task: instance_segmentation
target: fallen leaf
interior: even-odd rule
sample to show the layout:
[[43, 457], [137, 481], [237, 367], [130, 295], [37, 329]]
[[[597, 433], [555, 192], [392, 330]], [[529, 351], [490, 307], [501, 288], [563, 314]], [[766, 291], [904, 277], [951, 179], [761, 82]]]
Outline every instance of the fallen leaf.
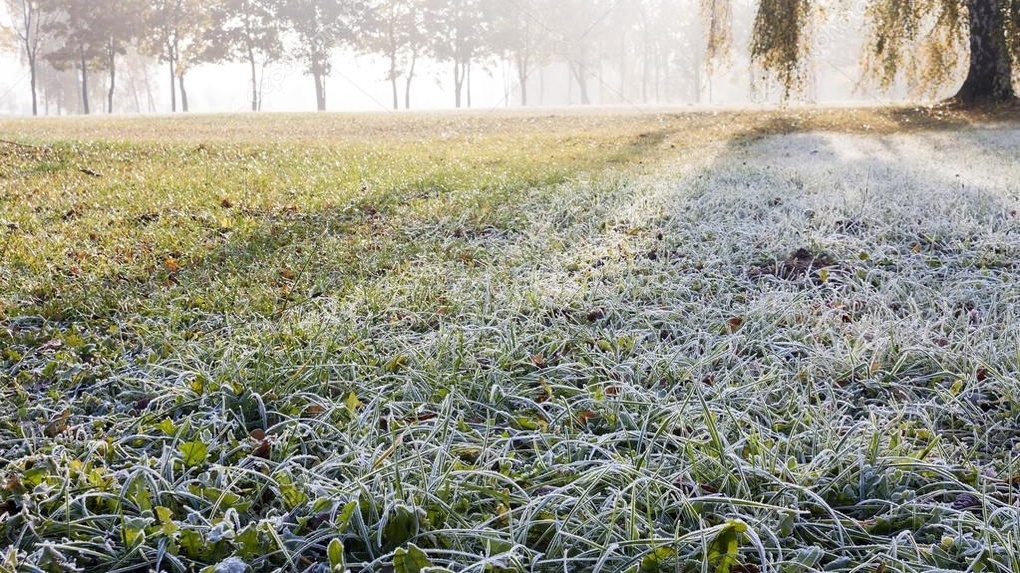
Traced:
[[952, 504], [952, 508], [958, 510], [970, 510], [980, 508], [982, 504], [980, 499], [974, 495], [969, 493], [959, 494]]
[[727, 320], [727, 329], [728, 333], [732, 334], [738, 331], [742, 326], [744, 322], [743, 318], [739, 317], [732, 317]]
[[13, 492], [18, 488], [20, 484], [20, 480], [16, 474], [11, 474], [6, 481], [3, 486], [2, 490], [9, 492]]
[[47, 424], [44, 430], [44, 434], [48, 437], [52, 438], [66, 431], [68, 427], [68, 422], [70, 418], [70, 410], [65, 410], [53, 420]]
[[262, 439], [253, 450], [252, 453], [253, 456], [265, 459], [269, 459], [271, 450], [271, 445], [268, 440]]

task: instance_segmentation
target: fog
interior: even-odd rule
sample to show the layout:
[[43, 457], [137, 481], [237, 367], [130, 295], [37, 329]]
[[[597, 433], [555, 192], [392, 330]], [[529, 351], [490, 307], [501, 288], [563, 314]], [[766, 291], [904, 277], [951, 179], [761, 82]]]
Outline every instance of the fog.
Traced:
[[[573, 105], [730, 107], [782, 103], [782, 89], [757, 77], [748, 55], [755, 3], [735, 0], [731, 13], [732, 43], [721, 59], [709, 59], [706, 34], [713, 21], [696, 0], [395, 0], [369, 5], [375, 12], [344, 12], [343, 2], [221, 0], [194, 5], [203, 18], [194, 30], [173, 32], [184, 42], [172, 52], [163, 49], [156, 6], [167, 2], [141, 3], [146, 11], [129, 31], [109, 29], [101, 39], [112, 47], [117, 34], [113, 113], [165, 113], [185, 107], [191, 112], [292, 111], [387, 111], [396, 108], [422, 110], [459, 108], [489, 109], [523, 106], [561, 107]], [[906, 97], [901, 85], [880, 93], [863, 80], [859, 63], [864, 37], [863, 6], [852, 2], [820, 13], [812, 24], [810, 57], [804, 63], [806, 80], [791, 101], [815, 103], [885, 102]], [[66, 22], [85, 17], [73, 15], [77, 0], [49, 0], [63, 9], [39, 30], [38, 105], [40, 115], [82, 114], [91, 99], [91, 113], [106, 113], [110, 66], [101, 44], [85, 59], [83, 41], [69, 40]], [[6, 27], [0, 60], [0, 114], [32, 114], [29, 61], [12, 13], [30, 0], [6, 0], [0, 22]], [[260, 57], [242, 57], [224, 31], [237, 29], [236, 23], [257, 5], [278, 7], [257, 22], [276, 38]], [[299, 9], [307, 8], [320, 17], [327, 6], [336, 11], [340, 31], [324, 45], [329, 71], [320, 73], [322, 89], [317, 91], [310, 44], [323, 38], [301, 30]], [[392, 18], [401, 9], [416, 19], [411, 31], [397, 39]], [[181, 76], [186, 86], [186, 104], [177, 101]], [[105, 9], [117, 11], [131, 2], [108, 2]], [[168, 53], [173, 53], [177, 69], [171, 77]], [[84, 100], [81, 87], [83, 66], [88, 86]], [[256, 72], [257, 95], [252, 92], [252, 69]], [[407, 76], [414, 80], [408, 97]]]

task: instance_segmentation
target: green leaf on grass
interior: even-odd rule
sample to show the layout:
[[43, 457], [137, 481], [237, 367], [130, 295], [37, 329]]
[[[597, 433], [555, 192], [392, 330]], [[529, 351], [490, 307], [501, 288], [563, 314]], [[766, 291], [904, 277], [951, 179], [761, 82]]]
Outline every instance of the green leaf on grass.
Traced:
[[188, 467], [195, 467], [204, 463], [208, 455], [208, 445], [200, 441], [193, 441], [180, 444], [178, 448], [182, 456], [184, 464]]
[[206, 545], [201, 533], [191, 529], [181, 530], [180, 537], [179, 546], [183, 554], [188, 557], [194, 559], [201, 559], [207, 557], [206, 552]]
[[306, 502], [308, 499], [307, 495], [299, 489], [290, 475], [285, 473], [279, 473], [274, 476], [285, 505], [288, 510], [292, 509]]
[[346, 529], [359, 506], [357, 501], [349, 501], [344, 507], [335, 520], [335, 525], [338, 532], [342, 532]]
[[129, 548], [133, 548], [145, 542], [145, 528], [151, 524], [151, 518], [138, 518], [124, 517], [121, 528], [122, 540], [125, 547]]
[[158, 429], [168, 436], [172, 436], [176, 435], [177, 427], [174, 422], [170, 418], [166, 418], [157, 425]]
[[169, 536], [173, 535], [179, 528], [173, 520], [173, 511], [169, 508], [162, 506], [157, 506], [155, 510], [158, 520], [162, 527], [162, 531], [164, 535]]
[[383, 366], [383, 370], [387, 373], [394, 374], [399, 372], [408, 364], [408, 358], [403, 355], [397, 355], [388, 360]]
[[398, 502], [386, 517], [382, 532], [382, 542], [389, 547], [401, 546], [416, 535], [419, 529], [419, 512], [414, 508]]
[[644, 573], [653, 573], [659, 571], [662, 566], [676, 557], [676, 551], [669, 547], [659, 547], [644, 556], [641, 561], [639, 570]]
[[739, 519], [728, 520], [708, 546], [708, 561], [715, 566], [715, 573], [730, 573], [733, 566], [738, 563], [740, 543], [742, 536], [747, 530], [747, 525]]
[[343, 543], [337, 538], [332, 539], [327, 548], [327, 554], [329, 562], [330, 571], [334, 573], [343, 573], [345, 568], [344, 549]]
[[409, 543], [407, 549], [399, 548], [395, 550], [393, 561], [394, 573], [421, 573], [425, 567], [432, 567], [432, 563], [428, 558], [425, 552], [412, 543]]
[[135, 504], [139, 511], [148, 511], [152, 509], [150, 494], [145, 486], [142, 479], [135, 478], [127, 488], [126, 496], [129, 501]]
[[352, 417], [356, 416], [357, 410], [362, 404], [362, 403], [358, 398], [356, 394], [352, 391], [348, 395], [345, 401], [345, 406], [347, 410]]
[[237, 555], [243, 559], [250, 559], [262, 555], [265, 550], [264, 544], [260, 542], [259, 534], [255, 524], [250, 524], [237, 533], [233, 543], [237, 548]]

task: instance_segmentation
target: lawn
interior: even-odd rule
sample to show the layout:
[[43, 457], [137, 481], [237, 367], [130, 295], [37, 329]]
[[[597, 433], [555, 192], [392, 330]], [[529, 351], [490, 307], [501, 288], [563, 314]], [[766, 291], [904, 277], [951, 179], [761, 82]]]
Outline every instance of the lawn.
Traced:
[[702, 113], [609, 111], [0, 119], [0, 571], [158, 571], [599, 572], [1020, 571], [1020, 129], [1007, 115], [873, 108]]

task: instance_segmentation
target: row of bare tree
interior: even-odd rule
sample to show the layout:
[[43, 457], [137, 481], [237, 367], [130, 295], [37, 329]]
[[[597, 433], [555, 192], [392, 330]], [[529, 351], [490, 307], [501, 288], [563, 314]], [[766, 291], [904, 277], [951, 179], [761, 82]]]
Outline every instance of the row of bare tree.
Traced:
[[451, 69], [453, 98], [457, 108], [470, 104], [471, 72], [500, 65], [513, 70], [521, 104], [528, 105], [528, 76], [554, 60], [566, 65], [576, 83], [582, 103], [590, 103], [589, 86], [596, 64], [611, 60], [620, 71], [621, 81], [639, 81], [646, 96], [654, 81], [662, 82], [672, 70], [697, 68], [696, 38], [701, 19], [684, 16], [696, 12], [697, 0], [97, 0], [5, 0], [11, 20], [10, 29], [29, 68], [34, 115], [39, 113], [37, 81], [41, 66], [74, 71], [80, 84], [81, 109], [88, 114], [93, 107], [89, 100], [91, 75], [106, 73], [106, 111], [113, 111], [119, 61], [128, 51], [156, 59], [167, 67], [171, 111], [188, 111], [186, 75], [202, 63], [243, 62], [250, 71], [250, 101], [253, 112], [261, 108], [263, 74], [270, 64], [283, 63], [299, 66], [313, 79], [318, 110], [326, 109], [326, 78], [331, 74], [334, 52], [341, 48], [379, 55], [387, 62], [385, 77], [391, 84], [393, 108], [411, 106], [411, 88], [425, 60], [444, 63]]

